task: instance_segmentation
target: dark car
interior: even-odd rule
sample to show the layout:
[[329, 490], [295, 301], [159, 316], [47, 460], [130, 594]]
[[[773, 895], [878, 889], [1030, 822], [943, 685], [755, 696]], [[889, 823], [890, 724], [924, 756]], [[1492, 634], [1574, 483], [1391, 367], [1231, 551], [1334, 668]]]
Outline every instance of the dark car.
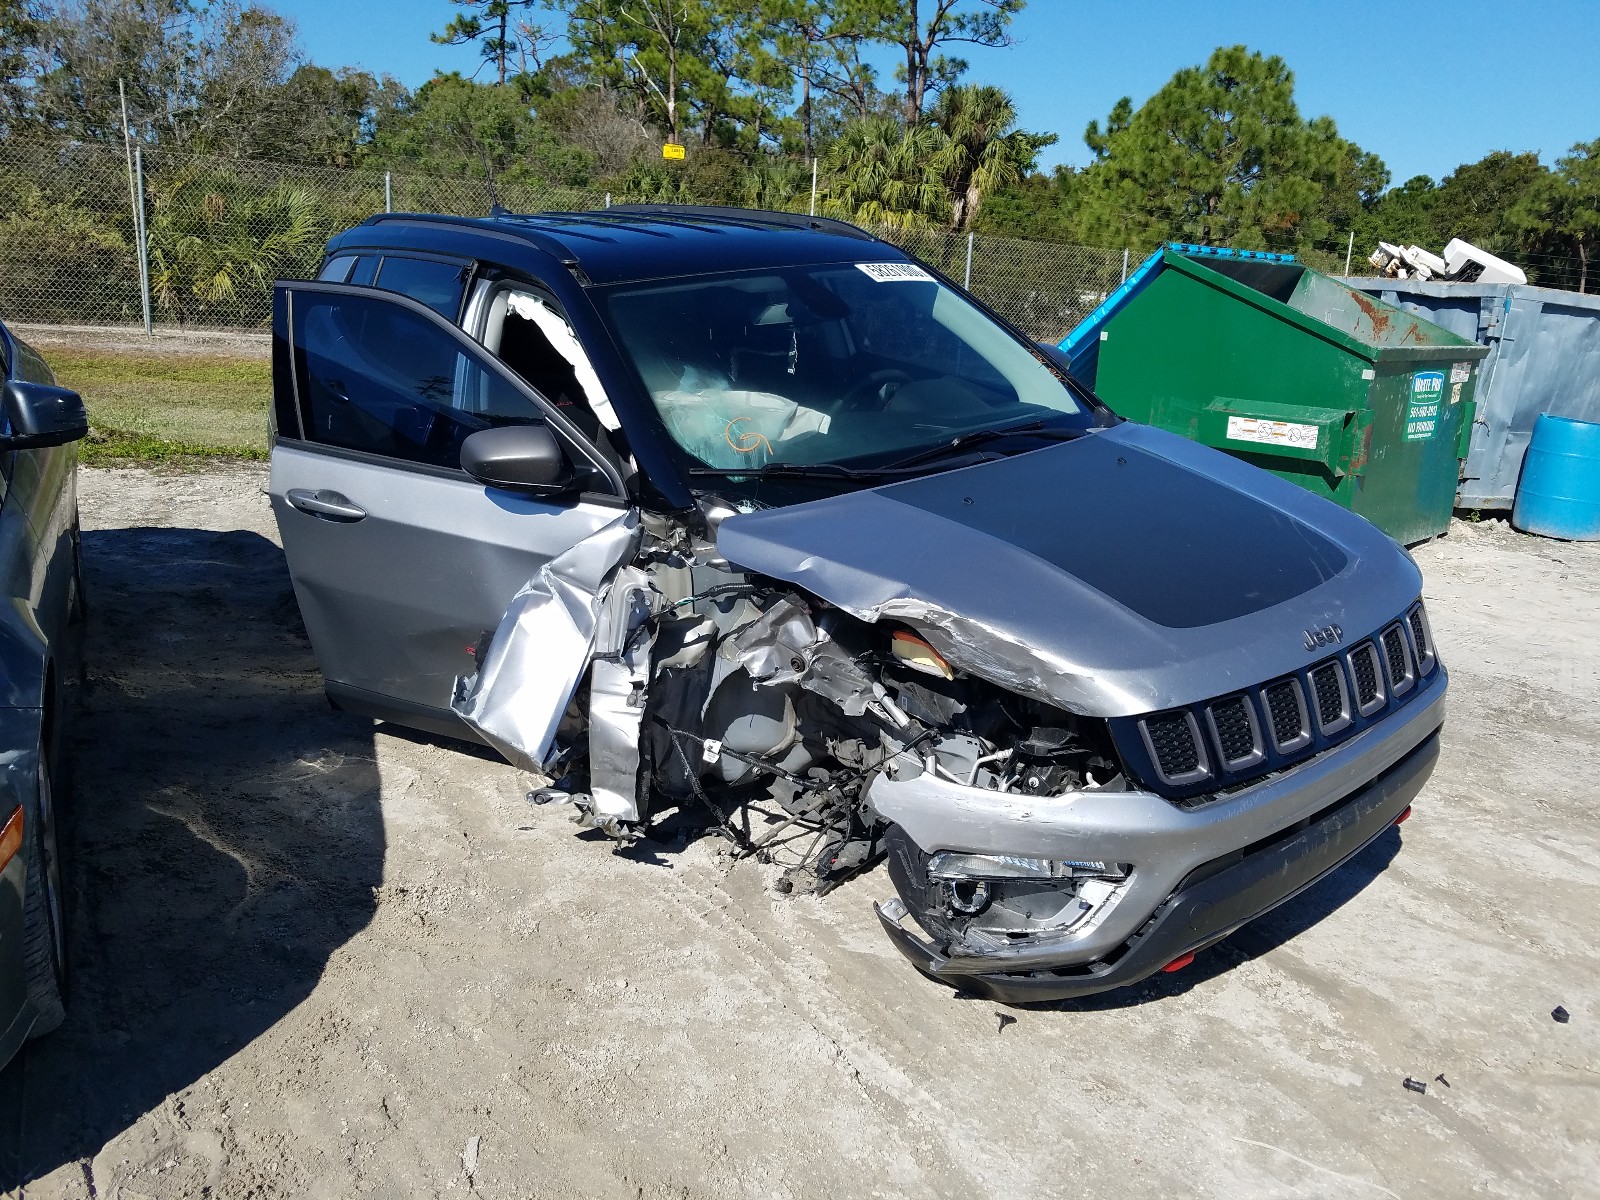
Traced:
[[1336, 868], [1402, 816], [1435, 763], [1447, 684], [1420, 601], [1420, 573], [1401, 548], [1363, 519], [1224, 454], [1116, 417], [1065, 373], [1054, 356], [897, 248], [840, 222], [734, 210], [628, 206], [600, 212], [471, 218], [379, 216], [331, 241], [318, 281], [280, 284], [275, 303], [272, 496], [295, 592], [332, 700], [345, 709], [483, 742], [553, 781], [538, 797], [573, 804], [592, 827], [630, 844], [672, 812], [709, 813], [744, 852], [761, 852], [725, 813], [756, 797], [812, 836], [809, 866], [822, 889], [886, 854], [898, 898], [878, 907], [886, 931], [924, 973], [1010, 1001], [1103, 991], [1172, 967]]
[[27, 1038], [52, 1031], [63, 1019], [66, 976], [65, 929], [54, 783], [60, 779], [58, 753], [62, 733], [63, 683], [76, 650], [72, 627], [83, 614], [76, 489], [77, 441], [88, 432], [84, 406], [77, 393], [58, 387], [44, 359], [0, 323], [0, 490], [0, 578], [7, 598], [0, 615], [0, 847], [0, 1065], [8, 1061]]

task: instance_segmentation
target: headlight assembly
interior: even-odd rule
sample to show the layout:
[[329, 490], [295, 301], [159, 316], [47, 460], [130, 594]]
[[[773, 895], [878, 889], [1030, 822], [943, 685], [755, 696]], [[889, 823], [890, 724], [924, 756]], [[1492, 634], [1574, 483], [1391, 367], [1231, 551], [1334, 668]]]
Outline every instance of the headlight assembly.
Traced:
[[943, 851], [932, 855], [928, 865], [928, 879], [939, 882], [1009, 880], [1052, 881], [1086, 878], [1123, 879], [1129, 874], [1128, 865], [1098, 861], [1053, 860], [1005, 855], [989, 855]]

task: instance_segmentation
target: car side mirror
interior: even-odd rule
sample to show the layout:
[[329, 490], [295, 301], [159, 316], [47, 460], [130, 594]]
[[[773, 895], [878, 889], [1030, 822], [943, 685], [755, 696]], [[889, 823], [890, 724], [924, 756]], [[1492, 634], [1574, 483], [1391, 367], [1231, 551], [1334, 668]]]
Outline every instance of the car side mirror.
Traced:
[[460, 454], [461, 467], [471, 477], [487, 486], [537, 495], [551, 496], [570, 491], [573, 486], [573, 470], [564, 450], [552, 431], [544, 424], [500, 426], [475, 432], [463, 441]]
[[81, 395], [71, 390], [30, 381], [12, 380], [5, 382], [0, 402], [6, 424], [6, 431], [0, 438], [0, 448], [11, 450], [39, 448], [63, 445], [84, 438], [88, 431], [88, 418]]
[[1040, 341], [1036, 343], [1038, 350], [1050, 361], [1063, 371], [1071, 374], [1072, 361], [1070, 357], [1058, 344]]

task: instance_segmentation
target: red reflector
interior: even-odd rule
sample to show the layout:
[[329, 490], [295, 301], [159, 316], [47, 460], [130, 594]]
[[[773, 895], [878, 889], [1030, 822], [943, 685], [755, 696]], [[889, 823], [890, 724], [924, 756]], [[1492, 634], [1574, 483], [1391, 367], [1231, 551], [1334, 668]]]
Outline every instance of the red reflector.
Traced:
[[1397, 825], [1406, 821], [1412, 815], [1412, 808], [1408, 805], [1395, 819], [1393, 824]]
[[1195, 958], [1195, 953], [1191, 951], [1180, 956], [1168, 964], [1162, 969], [1164, 973], [1170, 973], [1178, 971], [1191, 964]]

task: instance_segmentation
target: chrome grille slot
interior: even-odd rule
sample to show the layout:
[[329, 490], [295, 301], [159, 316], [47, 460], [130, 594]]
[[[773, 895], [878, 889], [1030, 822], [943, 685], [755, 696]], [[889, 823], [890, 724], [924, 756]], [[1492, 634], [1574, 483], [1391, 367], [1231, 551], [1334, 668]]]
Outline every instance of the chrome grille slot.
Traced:
[[1391, 696], [1398, 696], [1407, 691], [1415, 681], [1405, 635], [1398, 621], [1384, 630], [1380, 637]]
[[1359, 713], [1363, 716], [1369, 715], [1383, 705], [1385, 697], [1376, 647], [1370, 642], [1365, 642], [1350, 651], [1349, 660], [1355, 685], [1355, 702]]
[[1226, 768], [1235, 770], [1254, 765], [1264, 759], [1265, 755], [1253, 705], [1246, 695], [1236, 695], [1215, 702], [1207, 709], [1207, 720], [1221, 762]]
[[1353, 719], [1349, 695], [1343, 670], [1337, 661], [1322, 664], [1312, 669], [1309, 675], [1316, 709], [1318, 725], [1324, 734], [1334, 733], [1347, 727]]
[[1411, 634], [1413, 652], [1419, 676], [1427, 676], [1438, 660], [1423, 605], [1419, 604], [1408, 613], [1407, 621]]
[[1281, 753], [1299, 749], [1310, 742], [1311, 735], [1305, 702], [1299, 682], [1292, 679], [1268, 685], [1263, 692], [1274, 744]]
[[1164, 782], [1176, 785], [1197, 782], [1208, 777], [1210, 773], [1201, 740], [1198, 724], [1191, 713], [1184, 711], [1172, 711], [1151, 716], [1140, 721], [1139, 727], [1152, 760]]

